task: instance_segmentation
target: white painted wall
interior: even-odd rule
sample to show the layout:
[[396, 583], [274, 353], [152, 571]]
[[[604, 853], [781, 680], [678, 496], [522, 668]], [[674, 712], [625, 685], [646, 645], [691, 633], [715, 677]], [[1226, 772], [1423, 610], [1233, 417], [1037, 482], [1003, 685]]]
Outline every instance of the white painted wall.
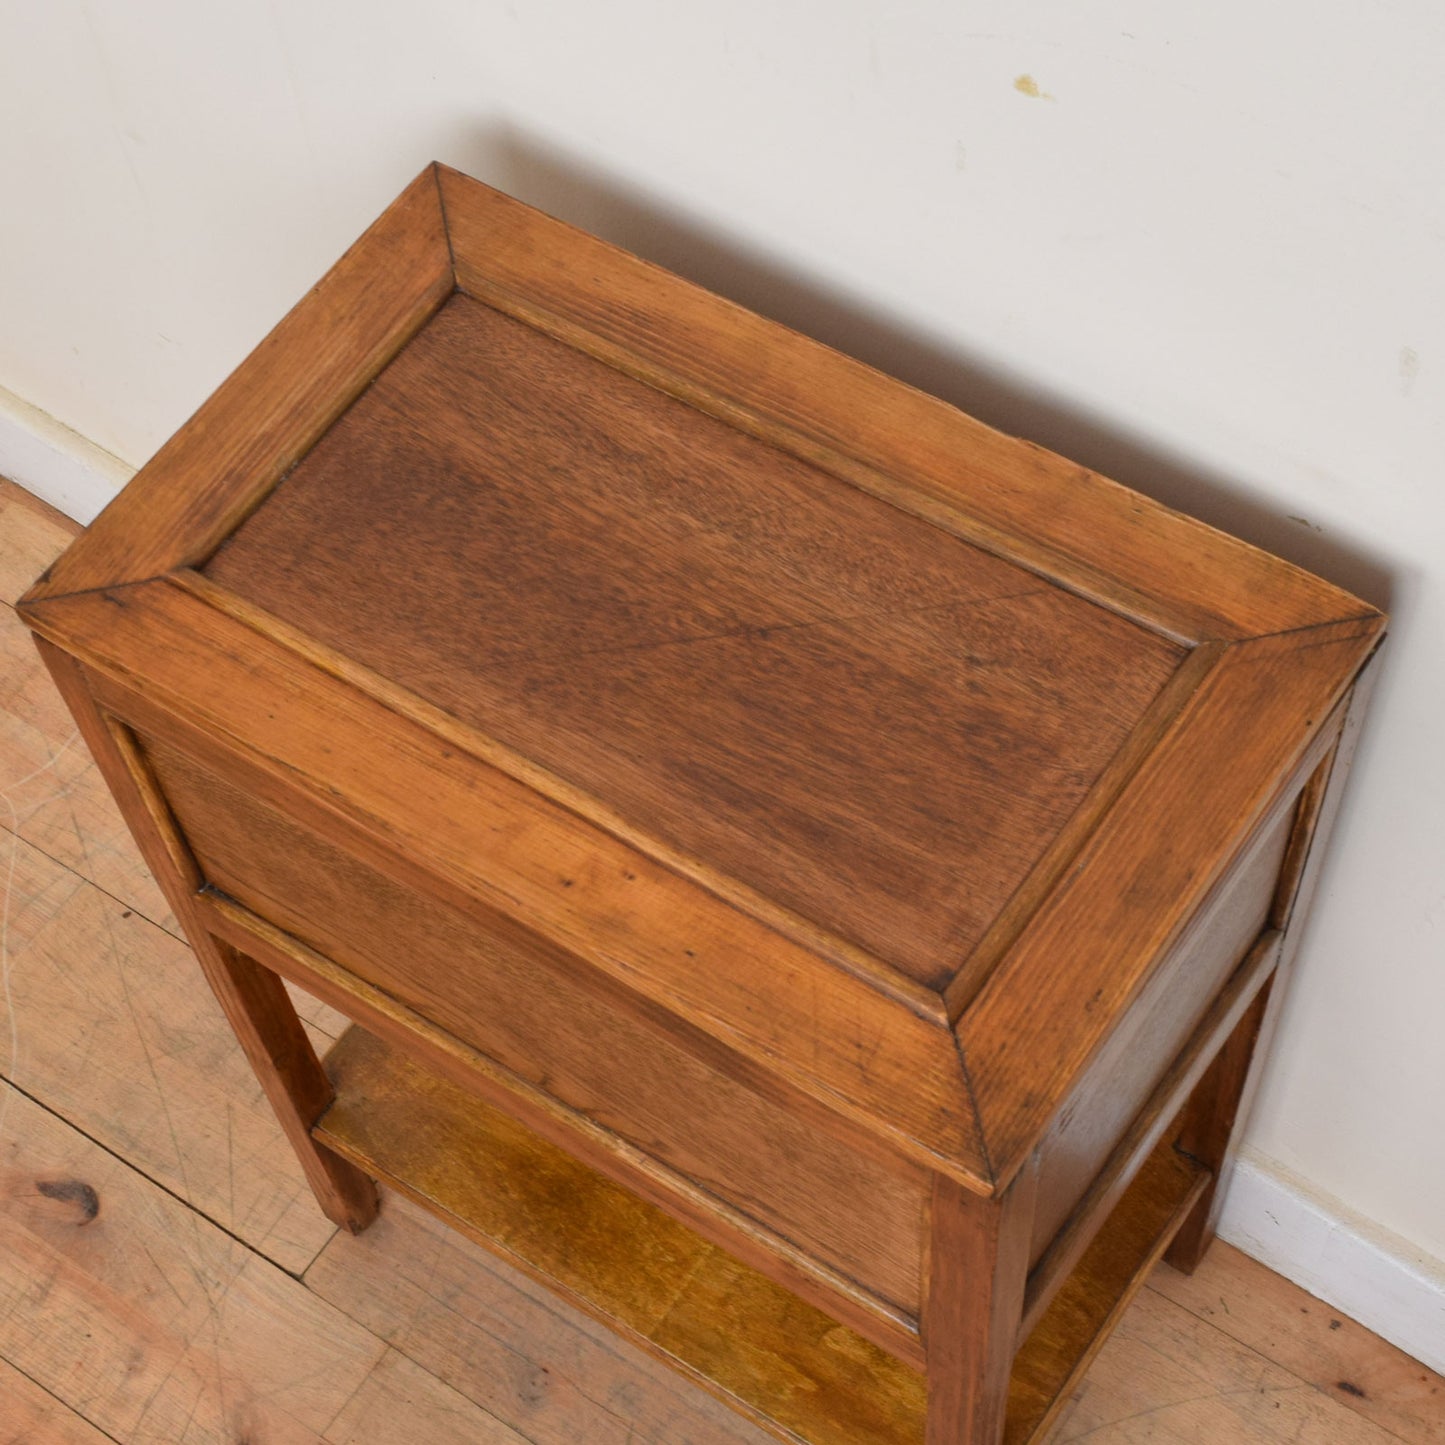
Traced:
[[1053, 0], [743, 0], [707, 7], [649, 0], [292, 0], [0, 0], [0, 384], [130, 463], [142, 462], [426, 160], [441, 158], [1171, 503], [1322, 571], [1395, 612], [1394, 642], [1251, 1141], [1254, 1171], [1279, 1166], [1299, 1188], [1341, 1202], [1435, 1268], [1445, 1257], [1445, 639], [1445, 144], [1445, 11], [1432, 0], [1221, 0], [1211, 6]]

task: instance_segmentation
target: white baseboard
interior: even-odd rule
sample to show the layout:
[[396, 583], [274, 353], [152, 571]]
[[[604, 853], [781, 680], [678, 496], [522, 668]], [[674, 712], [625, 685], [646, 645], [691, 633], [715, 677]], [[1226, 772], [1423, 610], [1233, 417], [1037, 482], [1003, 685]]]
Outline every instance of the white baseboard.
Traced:
[[1339, 1201], [1318, 1192], [1278, 1163], [1246, 1151], [1238, 1166], [1225, 1205], [1219, 1236], [1333, 1307], [1356, 1320], [1437, 1372], [1445, 1373], [1445, 1262], [1425, 1255], [1405, 1241], [1355, 1214]]
[[23, 400], [0, 387], [0, 473], [80, 523], [88, 525], [133, 474], [134, 468]]

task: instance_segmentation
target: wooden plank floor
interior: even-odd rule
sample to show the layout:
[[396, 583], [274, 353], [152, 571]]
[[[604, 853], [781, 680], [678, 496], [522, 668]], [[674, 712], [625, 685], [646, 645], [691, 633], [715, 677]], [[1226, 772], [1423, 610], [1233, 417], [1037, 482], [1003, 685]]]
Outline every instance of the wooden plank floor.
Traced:
[[[518, 1445], [762, 1445], [759, 1431], [399, 1198], [387, 1197], [380, 1222], [358, 1239], [335, 1232], [314, 1208], [280, 1135], [9, 604], [73, 535], [73, 525], [0, 480], [0, 1208], [0, 1445], [151, 1445]], [[1445, 1445], [1445, 1380], [1225, 1245], [1189, 1280], [1162, 1266], [1137, 1299], [1058, 1425], [1054, 1443], [1223, 1445]], [[319, 1040], [335, 1036], [343, 1022], [325, 1006], [303, 999], [303, 1015]]]

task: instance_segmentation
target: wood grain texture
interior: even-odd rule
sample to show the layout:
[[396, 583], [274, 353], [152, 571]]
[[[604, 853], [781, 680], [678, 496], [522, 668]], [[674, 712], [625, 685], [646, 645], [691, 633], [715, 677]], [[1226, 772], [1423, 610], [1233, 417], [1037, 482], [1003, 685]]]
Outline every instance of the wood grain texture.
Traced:
[[327, 1445], [395, 1445], [399, 1442], [424, 1438], [425, 1445], [536, 1445], [529, 1437], [523, 1436], [395, 1350], [388, 1350], [328, 1427], [326, 1434]]
[[637, 1445], [638, 1441], [664, 1445], [757, 1445], [771, 1437], [648, 1353], [536, 1283], [494, 1251], [484, 1249], [431, 1212], [389, 1191], [378, 1224], [361, 1236], [338, 1235], [306, 1273], [307, 1285], [462, 1395], [504, 1420], [536, 1445]]
[[[417, 1440], [445, 1439], [444, 1430], [490, 1445], [520, 1443], [482, 1409], [389, 1364], [389, 1347], [346, 1314], [22, 1095], [4, 1087], [0, 1095], [5, 1141], [0, 1146], [0, 1356], [119, 1445], [361, 1445], [393, 1445], [384, 1436], [368, 1435], [349, 1405], [359, 1392], [380, 1420], [406, 1419]], [[90, 1445], [91, 1434], [56, 1438]]]
[[714, 1040], [592, 976], [567, 955], [497, 915], [483, 928], [476, 919], [401, 886], [255, 798], [242, 771], [224, 780], [164, 743], [142, 743], [187, 842], [209, 883], [582, 1115], [600, 1122], [636, 1148], [890, 1302], [901, 1316], [917, 1316], [925, 1203], [925, 1173], [870, 1145], [869, 1137], [718, 1047]]
[[1143, 1445], [1166, 1441], [1170, 1445], [1363, 1445], [1395, 1445], [1399, 1438], [1221, 1333], [1153, 1291], [1142, 1291], [1098, 1358], [1097, 1364], [1055, 1431], [1049, 1445]]
[[11, 1365], [0, 1360], [0, 1445], [106, 1445], [110, 1439]]
[[82, 530], [78, 524], [12, 482], [0, 476], [0, 601], [13, 606], [42, 570], [49, 567]]
[[[171, 1199], [158, 1231], [114, 1230], [104, 1248], [122, 1262], [123, 1289], [83, 1284], [99, 1268], [88, 1250], [117, 1195], [100, 1172], [113, 1158], [79, 1140], [80, 1155], [57, 1151], [48, 1195], [9, 1177], [8, 1208], [86, 1210], [83, 1184], [100, 1179], [98, 1218], [48, 1231], [63, 1270], [34, 1310], [7, 1299], [0, 1313], [0, 1361], [17, 1339], [48, 1389], [84, 1360], [72, 1399], [125, 1445], [127, 1413], [139, 1397], [155, 1394], [156, 1413], [139, 1424], [134, 1438], [236, 1445], [237, 1420], [226, 1408], [253, 1396], [285, 1402], [282, 1415], [247, 1421], [265, 1439], [388, 1442], [400, 1433], [431, 1439], [508, 1440], [507, 1429], [544, 1445], [595, 1439], [608, 1445], [705, 1445], [758, 1440], [759, 1432], [434, 1221], [393, 1198], [382, 1221], [366, 1237], [334, 1236], [307, 1280], [394, 1347], [380, 1350], [323, 1434], [296, 1422], [294, 1351], [253, 1348], [247, 1333], [274, 1342], [279, 1329], [268, 1310], [301, 1311], [280, 1333], [353, 1328], [340, 1314], [316, 1315], [292, 1280], [282, 1290], [258, 1287], [269, 1276], [243, 1274], [237, 1287], [190, 1238], [226, 1240], [212, 1223]], [[1434, 1445], [1445, 1428], [1442, 1381], [1221, 1245], [1191, 1280], [1159, 1270], [1092, 1368], [1055, 1438], [1118, 1442], [1162, 1438], [1216, 1442], [1367, 1442], [1389, 1438]], [[211, 1073], [222, 1090], [237, 1061], [218, 1011], [206, 1004], [178, 1023], [174, 986], [156, 932], [75, 876], [103, 849], [82, 837], [62, 866], [21, 845], [4, 905], [21, 952], [14, 973], [27, 1086], [68, 1108], [89, 1108], [82, 1127], [128, 1152], [163, 1171], [144, 1151], [166, 1116], [200, 1119], [199, 1074]], [[71, 725], [34, 685], [35, 663], [19, 652], [0, 674], [32, 732], [15, 732], [43, 763]], [[214, 1390], [207, 1383], [205, 1341], [177, 1309], [172, 1282], [200, 1280], [235, 1340], [219, 1347], [229, 1371]], [[0, 486], [0, 575], [33, 573], [24, 548], [48, 534], [24, 524], [36, 511]], [[107, 1001], [105, 966], [119, 948], [139, 1022], [117, 1019], [124, 1002]], [[28, 1246], [4, 1251], [29, 1290], [48, 1273]], [[203, 1348], [177, 1365], [155, 1343], [174, 1327]], [[1293, 847], [1286, 874], [1311, 884], [1318, 863]], [[82, 1355], [66, 1333], [77, 1315], [90, 1335]], [[100, 998], [102, 1019], [83, 1020], [84, 997]], [[493, 1400], [511, 1424], [499, 1426], [481, 1406]], [[157, 1056], [152, 1080], [140, 1036]], [[17, 1115], [0, 1103], [8, 1138]], [[96, 1065], [106, 1066], [105, 1083], [92, 1088]], [[0, 1362], [0, 1400], [10, 1374]], [[1276, 923], [1288, 913], [1286, 885]]]
[[949, 1020], [960, 1018], [1039, 908], [1070, 867], [1143, 762], [1158, 745], [1186, 703], [1212, 671], [1224, 649], [1222, 644], [1208, 643], [1194, 647], [1159, 692], [1102, 773], [943, 991], [944, 1009]]
[[35, 598], [154, 577], [177, 566], [204, 559], [325, 430], [453, 289], [452, 264], [432, 167], [423, 172], [154, 457], [31, 591]]
[[[328, 1057], [338, 1098], [317, 1129], [329, 1142], [518, 1268], [546, 1280], [573, 1302], [673, 1362], [779, 1437], [826, 1445], [920, 1445], [924, 1438], [923, 1377], [702, 1241], [689, 1230], [588, 1170], [507, 1118], [356, 1029]], [[938, 1232], [928, 1328], [951, 1331], [950, 1348], [933, 1356], [942, 1375], [929, 1394], [953, 1407], [953, 1415], [931, 1414], [928, 1439], [955, 1445], [1000, 1438], [1005, 1400], [1011, 1411], [1008, 1441], [1031, 1441], [1063, 1400], [1205, 1182], [1205, 1174], [1165, 1144], [1157, 1151], [1013, 1363], [1013, 1329], [980, 1329], [979, 1311], [1017, 1318], [1022, 1309], [1031, 1203], [1026, 1181], [1002, 1208], [941, 1185], [960, 1225], [969, 1211], [992, 1208], [1000, 1230], [948, 1229]], [[366, 1286], [348, 1278], [351, 1260], [390, 1247], [383, 1241], [334, 1244], [307, 1277], [342, 1301]], [[968, 1349], [993, 1349], [996, 1392], [982, 1399], [951, 1398], [975, 1376]], [[432, 1289], [439, 1275], [429, 1248], [427, 1282], [408, 1284], [397, 1304], [407, 1320], [438, 1305]], [[548, 1440], [557, 1414], [587, 1407], [564, 1393], [540, 1432]], [[996, 1269], [1000, 1288], [994, 1297], [979, 1289], [979, 1278]], [[508, 1402], [503, 1416], [527, 1429]], [[470, 1374], [453, 1360], [448, 1371]]]
[[[3, 909], [8, 1001], [0, 1020], [5, 1075], [61, 1116], [286, 1269], [302, 1270], [333, 1232], [319, 1217], [270, 1111], [211, 1000], [194, 986], [194, 962], [187, 948], [153, 918], [175, 925], [30, 639], [9, 605], [0, 605], [0, 864], [6, 880]], [[8, 600], [55, 555], [78, 529], [16, 488], [0, 484], [0, 563]], [[306, 1008], [315, 1039], [334, 1038], [336, 1017], [311, 1000]]]
[[948, 982], [1181, 661], [1182, 650], [780, 453], [462, 295], [452, 299], [204, 569], [208, 577], [542, 765], [640, 830], [939, 989]]
[[1293, 821], [1293, 806], [1288, 800], [1263, 822], [1162, 959], [1126, 1017], [1119, 1022], [1067, 1096], [1047, 1134], [1034, 1239], [1034, 1257], [1049, 1242], [1134, 1123], [1145, 1104], [1188, 1047], [1203, 1019], [1229, 994], [1231, 982], [1266, 932], [1271, 900]]
[[[174, 733], [199, 760], [237, 756], [252, 763], [271, 791], [262, 795], [348, 828], [350, 842], [366, 861], [464, 909], [477, 903], [507, 913], [616, 981], [645, 995], [929, 1167], [952, 1170], [967, 1186], [986, 1188], [974, 1114], [948, 1030], [738, 910], [579, 817], [332, 677], [180, 587], [163, 581], [140, 587], [40, 601], [27, 608], [33, 626], [80, 643], [107, 706], [155, 737]], [[107, 677], [137, 680], [139, 688], [118, 689]], [[281, 712], [268, 700], [285, 697]]]
[[1279, 1021], [1301, 931], [1291, 925], [1308, 910], [1350, 769], [1368, 703], [1378, 675], [1380, 654], [1377, 650], [1366, 664], [1333, 728], [1336, 740], [1330, 752], [1317, 763], [1298, 801], [1290, 845], [1276, 887], [1271, 916], [1285, 934], [1280, 964], [1268, 997], [1220, 1055], [1212, 1078], [1202, 1084], [1184, 1119], [1180, 1145], [1206, 1164], [1216, 1179], [1170, 1249], [1169, 1262], [1186, 1272], [1198, 1267], [1215, 1234], [1238, 1149], [1241, 1128], [1254, 1103], [1268, 1050]]
[[933, 522], [1183, 639], [1234, 638], [1309, 626], [1359, 614], [1357, 599], [1302, 571], [1027, 442], [1010, 438], [939, 401], [442, 166], [441, 188], [460, 289], [629, 373]]
[[[1024, 1332], [1028, 1332], [1073, 1269], [1099, 1228], [1099, 1221], [1109, 1216], [1145, 1161], [1165, 1138], [1177, 1149], [1183, 1110], [1212, 1062], [1271, 979], [1281, 953], [1283, 939], [1277, 931], [1264, 934], [1216, 998], [1184, 1048], [1177, 1055], [1067, 1219], [1047, 1243], [1031, 1270], [1024, 1314]], [[1204, 1192], [1214, 1187], [1212, 1176]]]
[[78, 734], [73, 721], [35, 653], [31, 640], [12, 605], [40, 571], [49, 566], [82, 529], [9, 482], [0, 481], [0, 829], [8, 829], [163, 927], [179, 932], [170, 910], [135, 848], [117, 808]]
[[[10, 605], [0, 605], [0, 834], [12, 834], [121, 905], [119, 917], [139, 915], [179, 940], [183, 936], [168, 903], [146, 865], [71, 716], [50, 679], [28, 633]], [[7, 506], [0, 518], [7, 525], [18, 516], [22, 523], [0, 534], [16, 579], [33, 577], [78, 529], [65, 518], [54, 522], [43, 507], [18, 488], [0, 489], [0, 502]], [[316, 1035], [333, 1040], [347, 1026], [344, 1017], [294, 988], [290, 993], [301, 1017]], [[26, 529], [25, 518], [38, 518], [42, 527]]]
[[179, 925], [140, 855], [120, 813], [75, 724], [41, 662], [27, 629], [9, 606], [0, 606], [0, 741], [0, 825], [164, 929], [179, 935]]
[[285, 976], [304, 978], [310, 988], [348, 1010], [359, 1024], [465, 1092], [493, 1105], [597, 1172], [657, 1206], [785, 1288], [819, 1305], [890, 1353], [921, 1362], [916, 1319], [822, 1262], [816, 1249], [802, 1250], [627, 1142], [610, 1129], [570, 1109], [345, 970], [271, 926], [221, 894], [207, 892], [198, 902], [213, 932]]
[[[1277, 981], [1274, 977], [1261, 990], [1218, 1054], [1186, 1105], [1177, 1139], [1177, 1148], [1209, 1169], [1213, 1178], [1216, 1169], [1224, 1171], [1226, 1188], [1232, 1169], [1236, 1129], [1251, 1073], [1251, 1066]], [[1172, 1243], [1167, 1257], [1172, 1267], [1187, 1273], [1196, 1268], [1212, 1243], [1226, 1190], [1212, 1188]]]
[[[782, 1438], [998, 1442], [1016, 1366], [1042, 1360], [1033, 1416], [1048, 1418], [1186, 1209], [1196, 1208], [1190, 1254], [1209, 1237], [1201, 1174], [1154, 1137], [1248, 991], [1234, 964], [1308, 892], [1311, 861], [1286, 837], [1296, 799], [1338, 735], [1346, 693], [1384, 628], [1382, 617], [1334, 588], [987, 428], [435, 167], [420, 179], [19, 605], [328, 1216], [357, 1230], [375, 1213], [365, 1163], [487, 1238], [513, 1190], [524, 1205], [501, 1219], [504, 1247], [669, 1358], [679, 1359]], [[353, 1008], [388, 1041], [337, 1104], [282, 978]], [[1249, 1039], [1238, 1033], [1181, 1125], [1184, 1141], [1227, 1173], [1234, 1095], [1247, 1104]], [[595, 1221], [620, 1208], [616, 1233], [662, 1253], [623, 1279]], [[1158, 1230], [1127, 1225], [1172, 1171], [1189, 1189], [1159, 1194]], [[391, 1117], [385, 1149], [356, 1142]]]

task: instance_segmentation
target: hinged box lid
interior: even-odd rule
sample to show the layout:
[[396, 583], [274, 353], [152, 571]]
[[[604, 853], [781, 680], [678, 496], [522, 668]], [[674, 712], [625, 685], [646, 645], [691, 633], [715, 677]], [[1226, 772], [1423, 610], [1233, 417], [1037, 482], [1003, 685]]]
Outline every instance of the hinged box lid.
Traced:
[[[425, 172], [147, 467], [25, 600], [27, 620], [58, 643], [279, 767], [460, 885], [479, 889], [597, 966], [975, 1182], [1011, 1173], [1057, 1100], [1298, 765], [1384, 627], [1377, 612], [1324, 582], [1025, 443], [439, 166]], [[386, 732], [389, 766], [354, 755]]]

